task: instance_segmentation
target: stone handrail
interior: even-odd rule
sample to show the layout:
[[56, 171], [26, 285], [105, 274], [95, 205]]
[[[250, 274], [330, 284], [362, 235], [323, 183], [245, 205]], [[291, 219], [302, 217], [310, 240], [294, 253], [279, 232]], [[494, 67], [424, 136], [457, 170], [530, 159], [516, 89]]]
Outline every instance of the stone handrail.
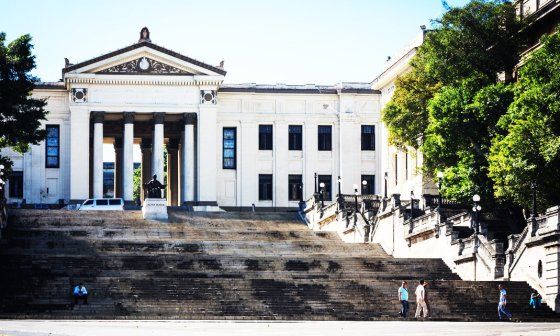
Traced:
[[421, 216], [405, 222], [405, 236], [415, 235], [424, 232], [434, 229], [439, 223], [438, 219], [439, 215], [437, 211], [431, 211]]
[[478, 247], [478, 256], [485, 261], [485, 262], [491, 269], [489, 270], [493, 271], [495, 279], [503, 277], [504, 273], [505, 257], [503, 249], [503, 243], [497, 240], [488, 241], [484, 235], [478, 235], [478, 239], [480, 243]]

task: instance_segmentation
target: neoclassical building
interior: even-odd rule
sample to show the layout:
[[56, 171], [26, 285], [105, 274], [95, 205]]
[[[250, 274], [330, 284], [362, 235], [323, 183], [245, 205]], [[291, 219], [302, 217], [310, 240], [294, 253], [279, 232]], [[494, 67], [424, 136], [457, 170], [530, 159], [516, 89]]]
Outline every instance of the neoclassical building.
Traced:
[[190, 205], [199, 210], [248, 207], [279, 208], [297, 207], [298, 201], [313, 194], [316, 182], [325, 184], [327, 199], [337, 192], [337, 177], [342, 176], [342, 193], [352, 193], [354, 185], [367, 180], [367, 185], [360, 188], [359, 193], [382, 193], [384, 176], [380, 146], [382, 142], [380, 114], [381, 92], [373, 89], [370, 83], [342, 83], [330, 86], [294, 85], [223, 84], [226, 74], [223, 65], [213, 66], [152, 43], [148, 29], [143, 29], [137, 43], [73, 65], [66, 60], [61, 81], [40, 83], [33, 91], [34, 97], [47, 99], [48, 120], [43, 124], [48, 134], [47, 139], [22, 155], [5, 150], [1, 153], [14, 160], [14, 173], [7, 186], [7, 201], [34, 204], [77, 203], [92, 197], [103, 197], [103, 144], [112, 144], [116, 153], [114, 187], [115, 195], [133, 202], [134, 144], [140, 144], [142, 153], [141, 168], [143, 182], [155, 173], [161, 181], [166, 167], [168, 205]]

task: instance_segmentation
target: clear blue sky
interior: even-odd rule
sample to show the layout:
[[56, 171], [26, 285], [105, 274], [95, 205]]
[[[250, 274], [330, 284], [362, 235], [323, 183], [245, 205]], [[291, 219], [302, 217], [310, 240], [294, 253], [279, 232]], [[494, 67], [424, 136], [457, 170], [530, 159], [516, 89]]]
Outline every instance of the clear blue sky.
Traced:
[[[65, 56], [74, 64], [137, 42], [140, 27], [146, 26], [150, 29], [152, 42], [207, 63], [214, 65], [225, 59], [226, 83], [306, 83], [333, 84], [340, 81], [371, 81], [380, 71], [387, 57], [394, 54], [420, 33], [419, 25], [427, 24], [443, 12], [441, 0], [297, 0], [268, 1], [244, 0], [183, 1], [175, 0], [130, 1], [104, 0], [86, 1], [0, 0], [0, 30], [5, 32], [9, 41], [26, 32], [32, 35], [37, 57], [36, 75], [44, 81], [55, 81], [60, 78]], [[450, 5], [463, 5], [467, 0], [447, 0]]]

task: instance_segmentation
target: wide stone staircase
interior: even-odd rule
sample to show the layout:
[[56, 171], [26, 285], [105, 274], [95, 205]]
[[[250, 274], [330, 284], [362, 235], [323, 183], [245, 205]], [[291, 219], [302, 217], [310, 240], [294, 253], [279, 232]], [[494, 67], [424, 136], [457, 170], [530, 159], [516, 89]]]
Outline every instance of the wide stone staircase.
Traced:
[[[169, 222], [145, 221], [139, 211], [113, 212], [86, 212], [55, 210], [12, 210], [11, 222], [0, 244], [0, 318], [109, 319], [214, 319], [355, 320], [396, 319], [400, 305], [395, 294], [402, 280], [409, 281], [412, 302], [414, 289], [420, 279], [430, 281], [429, 292], [433, 319], [458, 320], [493, 320], [497, 318], [497, 282], [462, 282], [440, 259], [397, 259], [390, 257], [376, 244], [344, 244], [334, 233], [312, 232], [292, 213], [232, 213], [206, 214], [171, 211]], [[528, 303], [531, 289], [526, 283], [508, 282], [509, 307], [517, 320], [556, 320], [557, 316], [545, 305], [538, 311], [529, 310]], [[90, 291], [89, 304], [72, 307], [71, 288], [82, 281]], [[416, 307], [411, 303], [411, 316]]]

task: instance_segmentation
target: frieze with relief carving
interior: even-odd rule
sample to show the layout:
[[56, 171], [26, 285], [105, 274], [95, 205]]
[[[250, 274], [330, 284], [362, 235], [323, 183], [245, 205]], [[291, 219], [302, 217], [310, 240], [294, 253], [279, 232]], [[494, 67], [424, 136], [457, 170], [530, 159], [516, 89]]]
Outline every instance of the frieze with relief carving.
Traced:
[[191, 73], [183, 70], [155, 60], [147, 57], [143, 57], [124, 63], [116, 65], [98, 72], [98, 74], [138, 74], [161, 75], [194, 75]]

